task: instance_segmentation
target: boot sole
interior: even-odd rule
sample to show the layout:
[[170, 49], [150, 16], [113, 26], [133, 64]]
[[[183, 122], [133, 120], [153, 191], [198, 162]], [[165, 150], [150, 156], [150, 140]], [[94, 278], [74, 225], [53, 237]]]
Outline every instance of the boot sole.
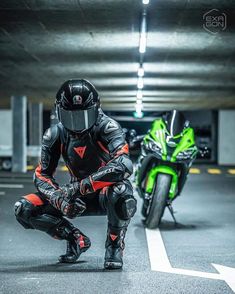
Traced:
[[104, 264], [104, 268], [107, 269], [111, 270], [114, 269], [121, 269], [123, 266], [124, 265], [120, 262], [108, 261], [110, 262], [106, 261]]

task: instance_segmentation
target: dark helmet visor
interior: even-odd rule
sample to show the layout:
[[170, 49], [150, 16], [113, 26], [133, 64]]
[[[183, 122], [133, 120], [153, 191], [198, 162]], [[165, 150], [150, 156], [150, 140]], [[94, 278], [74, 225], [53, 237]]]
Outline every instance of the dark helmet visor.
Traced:
[[80, 132], [90, 128], [94, 125], [97, 119], [98, 115], [98, 109], [97, 105], [93, 105], [93, 106], [85, 110], [66, 110], [58, 106], [57, 109], [59, 121], [63, 124], [64, 127], [71, 131], [78, 132]]

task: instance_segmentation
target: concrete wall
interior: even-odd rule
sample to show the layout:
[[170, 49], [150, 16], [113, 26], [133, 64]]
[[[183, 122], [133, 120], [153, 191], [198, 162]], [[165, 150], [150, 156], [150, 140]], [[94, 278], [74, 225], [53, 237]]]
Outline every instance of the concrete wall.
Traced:
[[235, 110], [222, 110], [220, 111], [219, 112], [218, 133], [218, 163], [222, 165], [235, 165]]
[[12, 147], [12, 111], [10, 110], [0, 110], [0, 145], [2, 145]]

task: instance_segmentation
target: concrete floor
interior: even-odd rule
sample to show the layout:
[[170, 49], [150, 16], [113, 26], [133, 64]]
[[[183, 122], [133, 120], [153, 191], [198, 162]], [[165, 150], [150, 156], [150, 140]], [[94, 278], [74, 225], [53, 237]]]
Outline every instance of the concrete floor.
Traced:
[[[87, 217], [79, 218], [73, 222], [92, 239], [92, 247], [81, 258], [78, 263], [71, 265], [57, 264], [57, 258], [65, 249], [65, 242], [55, 240], [40, 232], [31, 230], [24, 230], [15, 220], [13, 210], [14, 203], [20, 196], [34, 191], [32, 180], [32, 172], [22, 176], [0, 173], [0, 183], [23, 185], [23, 188], [0, 188], [0, 293], [8, 294], [13, 293], [113, 293], [160, 293], [186, 293], [195, 294], [205, 293], [210, 294], [233, 293], [231, 289], [224, 281], [151, 271], [146, 235], [141, 220], [140, 212], [138, 211], [131, 223], [127, 234], [124, 261], [124, 267], [122, 271], [112, 271], [108, 272], [103, 270], [104, 245], [106, 229], [106, 217]], [[216, 273], [215, 269], [210, 263], [215, 263], [235, 268], [235, 176], [226, 174], [214, 175], [203, 173], [198, 175], [191, 175], [181, 197], [174, 202], [174, 207], [177, 212], [176, 217], [179, 224], [176, 228], [168, 212], [164, 216], [164, 221], [160, 229], [169, 259], [173, 267]], [[60, 172], [58, 176], [62, 182], [66, 181], [65, 173]]]

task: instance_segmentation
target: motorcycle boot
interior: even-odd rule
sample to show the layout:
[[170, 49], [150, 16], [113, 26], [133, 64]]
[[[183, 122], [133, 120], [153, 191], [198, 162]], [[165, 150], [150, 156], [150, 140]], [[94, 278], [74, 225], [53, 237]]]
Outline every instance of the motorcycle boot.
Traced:
[[69, 234], [67, 241], [67, 249], [65, 254], [60, 256], [59, 258], [59, 262], [64, 263], [73, 263], [77, 261], [81, 254], [88, 250], [91, 245], [90, 239], [79, 230], [80, 229], [74, 228], [71, 234]]
[[124, 240], [127, 228], [128, 227], [118, 228], [117, 228], [109, 226], [108, 229], [107, 233], [107, 237], [105, 245], [106, 250], [105, 255], [104, 269], [121, 269], [123, 266], [123, 253], [125, 246]]

